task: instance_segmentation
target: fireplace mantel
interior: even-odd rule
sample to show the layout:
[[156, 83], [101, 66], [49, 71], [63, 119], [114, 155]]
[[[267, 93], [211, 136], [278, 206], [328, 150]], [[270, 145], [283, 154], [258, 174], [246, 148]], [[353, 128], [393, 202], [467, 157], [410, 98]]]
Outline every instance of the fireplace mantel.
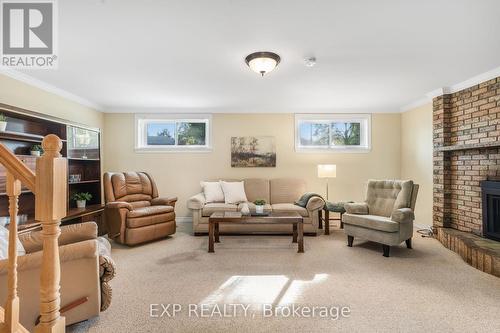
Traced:
[[495, 148], [500, 147], [500, 141], [496, 141], [492, 142], [484, 143], [470, 144], [456, 145], [442, 146], [435, 147], [433, 148], [437, 151], [456, 151], [465, 150], [478, 149], [491, 148]]

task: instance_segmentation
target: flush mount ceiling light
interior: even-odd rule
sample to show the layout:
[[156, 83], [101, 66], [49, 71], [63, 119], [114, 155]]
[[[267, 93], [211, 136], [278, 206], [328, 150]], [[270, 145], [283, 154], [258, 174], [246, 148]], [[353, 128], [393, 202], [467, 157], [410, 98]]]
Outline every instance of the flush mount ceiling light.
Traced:
[[275, 53], [271, 52], [256, 52], [247, 56], [245, 59], [246, 64], [250, 67], [250, 69], [257, 73], [261, 74], [263, 76], [276, 68], [280, 61], [281, 60], [279, 55]]

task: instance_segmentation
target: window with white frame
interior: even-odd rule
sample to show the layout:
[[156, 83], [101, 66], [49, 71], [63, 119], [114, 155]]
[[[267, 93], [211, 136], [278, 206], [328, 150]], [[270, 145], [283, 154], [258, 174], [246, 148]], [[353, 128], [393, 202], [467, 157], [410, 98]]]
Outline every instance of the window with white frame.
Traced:
[[141, 151], [186, 151], [190, 152], [211, 151], [211, 115], [203, 115], [199, 114], [193, 115], [175, 115], [153, 114], [149, 115], [139, 114], [135, 116], [136, 138], [136, 142], [135, 149]]
[[368, 152], [371, 148], [371, 116], [368, 114], [297, 114], [295, 117], [295, 146], [297, 151], [352, 152]]

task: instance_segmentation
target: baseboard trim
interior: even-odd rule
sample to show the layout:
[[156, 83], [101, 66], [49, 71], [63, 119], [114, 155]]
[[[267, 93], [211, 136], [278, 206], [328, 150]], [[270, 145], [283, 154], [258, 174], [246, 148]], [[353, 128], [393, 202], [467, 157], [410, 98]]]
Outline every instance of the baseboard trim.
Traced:
[[432, 225], [415, 224], [414, 224], [414, 229], [432, 229]]
[[188, 217], [190, 216], [186, 217], [176, 217], [176, 222], [179, 223], [192, 223], [192, 217]]

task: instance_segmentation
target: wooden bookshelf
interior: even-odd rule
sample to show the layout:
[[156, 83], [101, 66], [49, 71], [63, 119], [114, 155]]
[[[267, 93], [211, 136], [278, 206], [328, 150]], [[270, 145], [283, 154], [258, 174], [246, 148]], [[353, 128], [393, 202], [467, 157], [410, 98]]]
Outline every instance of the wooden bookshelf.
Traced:
[[[68, 161], [67, 215], [63, 220], [63, 224], [69, 224], [81, 221], [90, 221], [95, 219], [101, 227], [103, 226], [102, 215], [103, 208], [101, 195], [102, 189], [101, 181], [100, 130], [91, 128], [50, 117], [31, 111], [0, 104], [0, 110], [7, 118], [7, 129], [0, 133], [0, 141], [16, 154], [30, 169], [35, 170], [36, 156], [30, 156], [30, 150], [33, 145], [41, 144], [43, 137], [49, 134], [55, 134], [60, 137], [63, 142], [63, 148], [61, 153]], [[24, 222], [19, 224], [27, 226], [34, 223], [34, 204], [35, 198], [32, 192], [23, 187], [19, 202], [19, 214]], [[8, 198], [6, 194], [6, 170], [0, 164], [0, 220], [5, 220], [8, 215]], [[85, 209], [76, 209], [76, 203], [71, 197], [78, 192], [89, 192], [92, 196]], [[78, 181], [70, 182], [70, 176], [74, 177], [75, 175], [79, 177]]]

